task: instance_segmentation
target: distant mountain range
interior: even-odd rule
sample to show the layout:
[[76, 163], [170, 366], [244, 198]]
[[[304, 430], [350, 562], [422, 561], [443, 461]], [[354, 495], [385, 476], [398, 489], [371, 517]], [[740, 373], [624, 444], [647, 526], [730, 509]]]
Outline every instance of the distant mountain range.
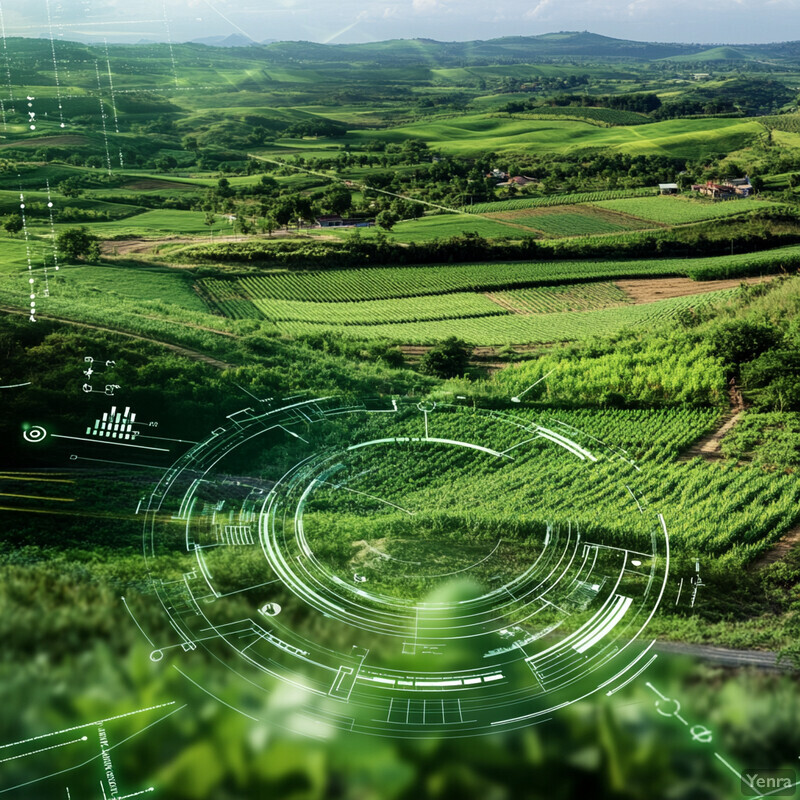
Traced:
[[[239, 33], [198, 38], [182, 45], [227, 48], [233, 51], [247, 48], [248, 58], [258, 51], [267, 60], [293, 60], [322, 63], [367, 62], [391, 62], [398, 65], [463, 66], [485, 64], [522, 63], [545, 59], [587, 59], [596, 58], [644, 61], [667, 60], [691, 62], [800, 60], [800, 41], [743, 45], [641, 42], [614, 38], [588, 32], [559, 32], [533, 36], [515, 36], [487, 40], [444, 42], [428, 39], [400, 39], [358, 44], [322, 44], [304, 41], [285, 41], [267, 40], [257, 42]], [[83, 38], [85, 45], [98, 43]], [[141, 45], [155, 43], [141, 41]]]
[[268, 39], [257, 42], [249, 37], [239, 34], [232, 34], [228, 35], [220, 35], [193, 39], [188, 43], [219, 47], [233, 47], [252, 46], [260, 44], [265, 45], [272, 44], [278, 41], [274, 39]]

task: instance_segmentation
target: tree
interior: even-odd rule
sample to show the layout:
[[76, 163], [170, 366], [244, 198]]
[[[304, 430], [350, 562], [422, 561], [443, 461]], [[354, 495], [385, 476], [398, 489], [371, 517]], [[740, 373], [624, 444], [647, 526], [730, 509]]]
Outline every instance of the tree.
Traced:
[[322, 198], [322, 207], [334, 214], [344, 214], [349, 210], [352, 204], [351, 193], [343, 186], [338, 184], [328, 188]]
[[278, 223], [273, 214], [265, 214], [262, 225], [262, 229], [266, 231], [270, 237], [278, 226]]
[[162, 172], [166, 172], [177, 167], [178, 163], [174, 156], [167, 155], [159, 158], [155, 161], [155, 165], [158, 170]]
[[285, 227], [292, 218], [294, 211], [294, 206], [290, 198], [285, 197], [278, 200], [273, 212], [274, 218], [281, 227]]
[[204, 225], [209, 227], [210, 235], [213, 239], [213, 226], [215, 223], [216, 217], [213, 211], [206, 211], [204, 218]]
[[18, 214], [12, 214], [6, 218], [4, 225], [4, 229], [9, 233], [13, 235], [18, 233], [23, 229], [24, 225], [22, 217]]
[[[68, 259], [84, 259], [91, 256], [95, 256], [99, 255], [99, 249], [95, 250], [92, 245], [99, 247], [99, 242], [98, 238], [90, 233], [86, 227], [70, 228], [63, 231], [57, 236], [57, 247], [62, 256]], [[91, 260], [98, 260], [94, 258]]]
[[399, 216], [390, 210], [384, 210], [377, 215], [376, 220], [377, 225], [386, 230], [391, 230], [399, 220]]
[[714, 354], [721, 359], [724, 365], [729, 371], [738, 372], [740, 367], [745, 363], [755, 359], [776, 345], [780, 336], [773, 326], [766, 323], [759, 323], [746, 320], [730, 320], [721, 323], [708, 334], [708, 341]]
[[230, 181], [226, 177], [222, 177], [218, 180], [217, 191], [220, 197], [226, 198], [232, 196], [234, 192], [230, 184]]
[[71, 177], [57, 184], [56, 188], [60, 193], [66, 197], [73, 198], [79, 197], [84, 191], [80, 184], [80, 179], [76, 177]]
[[443, 378], [451, 378], [463, 375], [468, 366], [472, 350], [465, 342], [455, 337], [450, 337], [432, 348], [423, 355], [420, 362], [420, 369], [421, 373]]

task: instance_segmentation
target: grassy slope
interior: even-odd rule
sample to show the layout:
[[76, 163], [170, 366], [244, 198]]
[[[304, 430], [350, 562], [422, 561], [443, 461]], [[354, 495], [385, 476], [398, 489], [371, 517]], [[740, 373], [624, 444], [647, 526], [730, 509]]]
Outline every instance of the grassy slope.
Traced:
[[384, 131], [352, 132], [348, 138], [357, 142], [378, 139], [399, 143], [407, 138], [418, 138], [447, 152], [465, 155], [487, 150], [508, 151], [524, 147], [527, 151], [537, 153], [563, 153], [590, 147], [605, 148], [637, 154], [659, 154], [698, 158], [712, 154], [740, 149], [763, 130], [756, 122], [746, 120], [716, 119], [672, 120], [644, 125], [601, 128], [577, 121], [521, 120], [479, 115], [472, 115], [449, 120], [405, 126]]

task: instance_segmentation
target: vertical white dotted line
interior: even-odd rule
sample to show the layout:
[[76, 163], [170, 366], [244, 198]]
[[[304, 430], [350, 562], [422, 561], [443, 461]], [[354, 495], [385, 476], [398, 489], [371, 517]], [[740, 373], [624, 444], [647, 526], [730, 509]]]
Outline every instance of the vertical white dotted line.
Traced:
[[[13, 88], [11, 79], [10, 62], [8, 51], [7, 44], [2, 3], [0, 3], [0, 35], [2, 38], [2, 44], [5, 67], [6, 79], [8, 90], [8, 98], [10, 103], [13, 104], [14, 100]], [[2, 121], [4, 132], [7, 128], [5, 101], [0, 98], [0, 109], [2, 112]]]
[[106, 121], [107, 117], [105, 109], [105, 105], [101, 94], [102, 90], [98, 61], [95, 61], [96, 76], [97, 82], [99, 103], [103, 137], [104, 138], [106, 161], [108, 174], [111, 175], [112, 170]]
[[51, 15], [50, 4], [50, 0], [45, 0], [48, 24], [49, 37], [51, 46], [51, 51], [53, 62], [54, 75], [56, 90], [56, 96], [59, 114], [60, 124], [61, 129], [65, 128], [59, 76], [54, 41]]
[[[117, 110], [116, 107], [116, 101], [108, 50], [107, 40], [104, 39], [105, 51], [109, 86], [110, 90], [115, 131], [118, 136], [120, 133]], [[118, 152], [119, 164], [121, 168], [124, 168], [124, 161], [121, 147], [118, 146]]]
[[36, 322], [36, 301], [35, 280], [33, 272], [29, 235], [25, 210], [25, 200], [20, 182], [20, 214], [22, 219], [28, 272], [29, 296], [29, 303], [30, 311], [29, 322]]
[[[54, 211], [53, 213], [54, 204], [52, 200], [50, 183], [46, 179], [47, 199], [47, 204], [50, 228], [52, 253], [54, 270], [59, 272], [59, 258], [54, 220]], [[45, 296], [49, 298], [49, 281], [47, 265], [47, 261], [45, 258], [45, 266], [44, 270], [45, 282]]]
[[166, 0], [163, 1], [163, 17], [166, 33], [168, 47], [172, 64], [175, 87], [179, 88], [176, 65], [172, 42], [169, 22], [167, 12]]

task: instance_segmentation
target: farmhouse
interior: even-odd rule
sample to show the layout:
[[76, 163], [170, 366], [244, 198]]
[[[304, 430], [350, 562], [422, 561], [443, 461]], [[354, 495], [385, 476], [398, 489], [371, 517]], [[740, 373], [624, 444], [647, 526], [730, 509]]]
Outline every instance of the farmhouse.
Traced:
[[518, 187], [523, 187], [535, 182], [535, 179], [525, 176], [515, 176], [511, 177], [506, 181], [498, 184], [498, 187], [502, 187], [514, 185]]
[[669, 195], [678, 194], [679, 188], [678, 183], [660, 183], [659, 186], [659, 191], [661, 195]]
[[749, 197], [752, 192], [752, 185], [748, 175], [744, 178], [740, 179], [728, 179], [721, 183], [709, 181], [705, 184], [693, 184], [692, 190], [709, 197], [720, 200], [735, 199], [741, 197]]
[[736, 194], [742, 197], [748, 197], [752, 192], [752, 185], [749, 176], [746, 176], [742, 179], [734, 179], [726, 181], [726, 184], [734, 188]]

